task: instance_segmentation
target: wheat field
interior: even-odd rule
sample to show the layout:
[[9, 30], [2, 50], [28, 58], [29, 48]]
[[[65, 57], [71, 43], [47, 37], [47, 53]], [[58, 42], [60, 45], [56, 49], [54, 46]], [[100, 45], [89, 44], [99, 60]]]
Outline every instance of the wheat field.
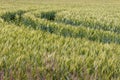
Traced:
[[0, 80], [120, 80], [120, 0], [56, 0], [0, 0]]

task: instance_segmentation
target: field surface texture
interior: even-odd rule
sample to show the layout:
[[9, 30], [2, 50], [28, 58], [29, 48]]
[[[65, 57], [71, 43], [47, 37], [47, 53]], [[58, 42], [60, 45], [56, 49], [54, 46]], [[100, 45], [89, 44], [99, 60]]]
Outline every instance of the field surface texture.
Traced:
[[120, 0], [0, 0], [0, 80], [120, 80]]

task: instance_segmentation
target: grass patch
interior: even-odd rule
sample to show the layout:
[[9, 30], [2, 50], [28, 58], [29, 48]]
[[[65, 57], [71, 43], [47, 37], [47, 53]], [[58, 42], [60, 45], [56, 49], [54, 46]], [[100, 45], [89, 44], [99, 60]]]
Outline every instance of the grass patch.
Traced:
[[50, 11], [46, 12], [41, 12], [41, 18], [44, 18], [45, 19], [54, 21], [55, 20], [55, 16], [56, 12], [54, 11]]
[[22, 21], [22, 15], [27, 11], [19, 10], [15, 12], [7, 12], [0, 17], [5, 21], [8, 22], [16, 23], [14, 24], [20, 25], [21, 19]]

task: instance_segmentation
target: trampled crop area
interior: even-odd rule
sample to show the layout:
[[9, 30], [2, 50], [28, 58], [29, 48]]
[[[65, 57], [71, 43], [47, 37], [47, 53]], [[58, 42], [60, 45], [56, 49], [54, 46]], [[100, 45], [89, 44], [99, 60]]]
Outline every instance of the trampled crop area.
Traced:
[[78, 0], [57, 0], [59, 1], [51, 0], [1, 0], [0, 3], [0, 80], [120, 80], [120, 1], [118, 0]]

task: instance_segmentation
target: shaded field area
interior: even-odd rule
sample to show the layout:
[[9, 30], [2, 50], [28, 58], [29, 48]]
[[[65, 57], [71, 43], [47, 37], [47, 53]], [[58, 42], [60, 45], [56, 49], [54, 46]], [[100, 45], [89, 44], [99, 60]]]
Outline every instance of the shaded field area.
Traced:
[[120, 6], [118, 0], [109, 0], [105, 1], [97, 0], [99, 1], [93, 0], [84, 1], [80, 0], [74, 0], [76, 1], [69, 0], [63, 1], [65, 0], [54, 1], [56, 0], [48, 1], [49, 0], [44, 1], [34, 0], [36, 1], [28, 0], [21, 1], [19, 0], [16, 1], [12, 0], [1, 0], [0, 7], [0, 80], [119, 80], [120, 78], [120, 21]]

